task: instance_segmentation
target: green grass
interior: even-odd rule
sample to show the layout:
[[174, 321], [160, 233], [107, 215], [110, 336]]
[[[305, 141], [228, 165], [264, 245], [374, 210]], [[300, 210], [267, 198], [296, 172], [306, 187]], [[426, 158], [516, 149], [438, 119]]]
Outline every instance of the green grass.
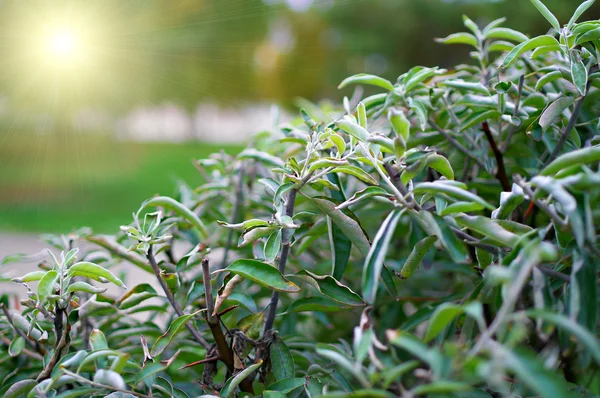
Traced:
[[179, 181], [185, 181], [193, 187], [202, 182], [202, 178], [192, 164], [192, 160], [206, 157], [210, 154], [222, 150], [228, 153], [238, 153], [242, 147], [226, 147], [196, 142], [180, 144], [122, 142], [99, 136], [43, 136], [11, 134], [0, 138], [0, 230], [36, 232], [67, 232], [83, 226], [91, 226], [96, 233], [115, 233], [120, 225], [131, 222], [131, 213], [138, 209], [142, 201], [156, 194], [173, 194]]

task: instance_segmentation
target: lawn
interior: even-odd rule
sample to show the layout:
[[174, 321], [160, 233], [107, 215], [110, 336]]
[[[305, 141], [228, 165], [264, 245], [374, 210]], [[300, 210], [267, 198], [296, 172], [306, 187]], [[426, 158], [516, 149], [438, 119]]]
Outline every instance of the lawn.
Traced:
[[137, 209], [142, 201], [156, 194], [172, 194], [178, 182], [183, 180], [194, 186], [203, 180], [192, 164], [193, 160], [205, 157], [214, 152], [223, 150], [229, 153], [239, 152], [239, 147], [226, 147], [198, 142], [179, 143], [146, 143], [117, 141], [107, 137], [95, 135], [64, 136], [21, 134], [0, 135], [0, 230], [36, 232], [66, 232], [82, 226], [92, 227], [95, 232], [108, 233], [115, 232], [115, 227], [131, 220], [131, 213]]

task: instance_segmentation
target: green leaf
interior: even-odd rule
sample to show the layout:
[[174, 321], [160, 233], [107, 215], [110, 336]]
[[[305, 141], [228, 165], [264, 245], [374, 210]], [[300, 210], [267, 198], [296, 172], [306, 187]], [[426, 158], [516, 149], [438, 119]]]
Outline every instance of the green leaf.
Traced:
[[491, 119], [498, 119], [502, 114], [496, 110], [487, 110], [489, 111], [475, 113], [465, 121], [463, 125], [460, 127], [460, 131], [464, 131], [474, 126], [478, 126], [485, 121]]
[[358, 221], [344, 213], [343, 211], [336, 208], [336, 203], [331, 199], [323, 197], [312, 197], [311, 200], [322, 212], [329, 216], [334, 223], [338, 226], [345, 236], [349, 238], [356, 247], [363, 255], [367, 255], [370, 249], [370, 243]]
[[459, 305], [451, 303], [444, 303], [437, 307], [430, 319], [424, 339], [425, 342], [429, 342], [443, 332], [450, 323], [457, 317], [465, 313], [471, 315], [478, 323], [482, 327], [486, 327], [483, 318], [483, 312], [481, 304], [478, 302], [472, 302], [465, 305]]
[[369, 132], [359, 125], [350, 121], [346, 119], [341, 119], [335, 122], [335, 123], [338, 128], [354, 137], [360, 141], [367, 142], [370, 135]]
[[454, 180], [454, 172], [450, 164], [446, 157], [438, 154], [432, 154], [427, 157], [426, 165], [431, 168], [437, 171], [449, 180]]
[[275, 338], [270, 346], [270, 353], [269, 357], [271, 362], [271, 368], [276, 381], [279, 381], [292, 378], [295, 376], [295, 366], [293, 357], [289, 349], [281, 339]]
[[9, 346], [8, 351], [8, 352], [11, 357], [15, 357], [19, 355], [22, 351], [25, 345], [25, 341], [22, 336], [18, 336], [12, 340]]
[[596, 0], [587, 0], [580, 4], [566, 26], [570, 29], [576, 22], [583, 13], [592, 6], [595, 1]]
[[125, 310], [133, 307], [142, 302], [146, 300], [157, 296], [156, 290], [150, 285], [146, 283], [137, 285], [131, 289], [127, 292], [119, 299], [117, 303], [120, 309]]
[[581, 165], [592, 165], [600, 161], [600, 145], [589, 147], [569, 152], [558, 157], [539, 172], [539, 175], [546, 176], [551, 176], [566, 168]]
[[600, 40], [600, 27], [597, 28], [589, 31], [588, 31], [578, 36], [575, 43], [577, 45], [581, 45], [590, 41]]
[[428, 384], [423, 384], [418, 386], [411, 390], [412, 393], [416, 395], [425, 394], [437, 394], [450, 393], [455, 392], [468, 391], [474, 389], [468, 384], [454, 381], [450, 381], [438, 380], [439, 381], [434, 381]]
[[433, 246], [438, 237], [432, 236], [428, 236], [417, 243], [413, 248], [409, 256], [405, 262], [400, 272], [400, 277], [404, 279], [408, 278], [413, 275], [420, 265], [424, 257], [427, 253]]
[[221, 391], [221, 396], [228, 397], [234, 394], [235, 391], [239, 384], [261, 366], [263, 362], [261, 358], [257, 363], [249, 366], [228, 380], [225, 385]]
[[540, 78], [536, 84], [535, 89], [538, 91], [542, 89], [545, 85], [550, 83], [561, 78], [562, 78], [562, 72], [560, 71], [554, 71], [545, 75], [541, 78]]
[[378, 182], [369, 174], [361, 168], [356, 166], [350, 165], [345, 166], [341, 166], [337, 167], [331, 170], [331, 173], [343, 173], [351, 175], [359, 179], [368, 184], [373, 185], [378, 185]]
[[78, 276], [93, 279], [97, 281], [102, 281], [102, 278], [107, 280], [113, 283], [118, 286], [125, 288], [125, 286], [123, 282], [113, 274], [109, 271], [101, 266], [90, 262], [78, 262], [69, 268], [68, 273], [68, 277], [74, 277]]
[[467, 82], [461, 79], [453, 79], [449, 80], [446, 80], [439, 83], [438, 85], [444, 87], [449, 87], [456, 88], [462, 90], [470, 91], [486, 95], [490, 95], [489, 90], [485, 86], [478, 82]]
[[573, 82], [576, 87], [581, 95], [586, 95], [586, 89], [588, 78], [587, 70], [584, 63], [580, 59], [580, 61], [571, 63], [571, 74]]
[[397, 224], [405, 209], [392, 211], [381, 226], [375, 238], [365, 261], [362, 277], [362, 292], [364, 300], [371, 305], [375, 300], [380, 276], [382, 271], [383, 265], [390, 241], [394, 233]]
[[302, 270], [295, 275], [311, 278], [314, 282], [313, 286], [317, 288], [319, 292], [339, 303], [351, 306], [362, 306], [365, 304], [359, 295], [343, 284], [331, 276], [327, 275], [321, 276], [313, 273], [307, 270]]
[[467, 201], [478, 203], [490, 210], [495, 210], [495, 207], [490, 204], [478, 196], [470, 192], [455, 186], [438, 182], [423, 182], [415, 185], [413, 192], [416, 194], [424, 194], [428, 193], [433, 194], [444, 194]]
[[12, 385], [5, 393], [4, 398], [18, 398], [26, 396], [38, 383], [34, 380], [30, 379], [25, 379], [17, 382]]
[[478, 41], [476, 37], [472, 34], [464, 32], [455, 33], [448, 36], [444, 38], [436, 38], [435, 41], [440, 43], [447, 44], [466, 44], [472, 46], [476, 48], [478, 47]]
[[108, 349], [108, 346], [106, 338], [102, 331], [98, 329], [94, 329], [90, 334], [89, 340], [90, 348], [94, 351]]
[[67, 293], [84, 292], [92, 294], [97, 294], [105, 292], [108, 289], [104, 288], [98, 288], [88, 283], [81, 281], [80, 281], [70, 284], [67, 290]]
[[530, 0], [531, 2], [538, 10], [547, 20], [557, 32], [560, 32], [561, 28], [560, 29], [560, 24], [557, 19], [549, 10], [540, 0]]
[[285, 313], [312, 312], [316, 311], [319, 312], [337, 312], [354, 308], [324, 297], [305, 297], [293, 301], [286, 311]]
[[424, 223], [424, 228], [428, 231], [430, 235], [436, 235], [453, 261], [460, 264], [467, 263], [469, 259], [469, 255], [463, 242], [458, 238], [454, 232], [449, 226], [445, 219], [437, 215], [427, 211], [421, 210], [418, 215], [418, 220]]
[[40, 280], [46, 275], [47, 271], [32, 271], [34, 272], [30, 272], [19, 278], [13, 278], [12, 280], [13, 282], [22, 283], [26, 283]]
[[180, 316], [173, 321], [169, 326], [166, 332], [157, 339], [151, 349], [151, 356], [156, 357], [161, 354], [181, 328], [197, 314], [201, 311], [197, 311], [197, 312]]
[[538, 47], [554, 45], [559, 45], [558, 41], [552, 36], [548, 35], [543, 35], [528, 40], [514, 47], [506, 56], [503, 61], [501, 66], [505, 69], [512, 65], [517, 59], [521, 55], [526, 52]]
[[411, 91], [415, 88], [421, 83], [434, 76], [438, 69], [437, 67], [435, 68], [423, 68], [411, 76], [410, 75], [404, 84], [404, 91], [407, 93]]
[[[330, 243], [332, 247], [331, 253], [332, 255], [332, 274], [334, 278], [339, 279], [343, 276], [345, 270], [351, 253], [352, 244], [351, 240], [347, 237], [337, 225], [332, 222], [330, 217], [327, 216], [327, 221]], [[375, 188], [374, 186], [369, 188]]]
[[501, 27], [497, 27], [489, 30], [485, 32], [484, 37], [487, 39], [503, 39], [510, 40], [516, 42], [521, 43], [529, 39], [528, 37], [522, 33], [508, 28]]
[[46, 300], [48, 296], [54, 293], [56, 283], [57, 283], [59, 276], [58, 271], [51, 270], [46, 273], [40, 280], [37, 290], [38, 303], [43, 304]]
[[497, 350], [501, 352], [501, 357], [507, 367], [514, 372], [518, 379], [519, 379], [533, 391], [543, 397], [575, 398], [577, 395], [571, 392], [566, 381], [554, 371], [545, 368], [534, 353], [527, 350], [517, 348], [508, 350], [503, 347]]
[[387, 367], [383, 370], [385, 378], [383, 384], [383, 389], [388, 389], [391, 384], [397, 381], [401, 380], [402, 375], [415, 369], [421, 363], [416, 360], [411, 360], [403, 363], [399, 365], [392, 367]]
[[370, 186], [362, 190], [358, 191], [350, 198], [344, 202], [337, 206], [337, 209], [343, 209], [370, 197], [379, 196], [387, 198], [392, 197], [386, 190], [378, 186]]
[[248, 259], [240, 259], [235, 261], [226, 268], [227, 271], [253, 281], [265, 287], [278, 291], [292, 293], [297, 292], [300, 290], [298, 286], [291, 282], [285, 279], [278, 269], [270, 265], [260, 261]]
[[292, 378], [280, 380], [273, 383], [268, 386], [266, 390], [277, 391], [286, 394], [300, 387], [304, 386], [306, 379], [302, 377], [300, 378]]
[[455, 215], [455, 221], [462, 226], [477, 232], [489, 238], [502, 245], [509, 247], [514, 247], [519, 242], [520, 238], [518, 235], [508, 231], [488, 218], [481, 216], [471, 216], [464, 214]]
[[327, 345], [323, 344], [317, 344], [316, 353], [334, 362], [354, 376], [360, 383], [364, 387], [370, 387], [370, 383], [365, 376], [360, 370], [359, 368], [355, 367], [351, 361], [339, 352], [332, 349]]
[[136, 374], [135, 379], [135, 383], [136, 385], [140, 383], [149, 377], [163, 371], [167, 369], [167, 366], [159, 362], [153, 363], [148, 363]]
[[410, 122], [406, 117], [403, 111], [393, 108], [388, 111], [388, 119], [392, 127], [398, 136], [402, 137], [405, 143], [408, 142], [410, 135]]
[[491, 215], [493, 219], [507, 219], [512, 213], [524, 200], [524, 194], [523, 189], [519, 186], [513, 183], [511, 192], [502, 192], [500, 196], [500, 204], [499, 208], [493, 211]]
[[[94, 362], [100, 359], [112, 357], [117, 358], [124, 357], [129, 358], [129, 355], [116, 350], [108, 349], [104, 348], [102, 349], [96, 349], [85, 356], [77, 365], [77, 373], [79, 373], [86, 370], [86, 365]], [[74, 361], [73, 365], [76, 363]]]
[[265, 259], [267, 262], [272, 263], [275, 259], [280, 250], [282, 238], [282, 230], [280, 229], [272, 234], [267, 240], [264, 247]]
[[401, 331], [388, 330], [386, 334], [388, 339], [392, 344], [401, 348], [428, 364], [436, 376], [437, 378], [441, 374], [444, 363], [444, 358], [437, 350], [428, 348], [424, 343], [414, 336], [407, 332]]
[[459, 201], [461, 202], [456, 202], [449, 205], [444, 208], [439, 214], [441, 216], [445, 216], [458, 213], [468, 212], [479, 211], [483, 209], [482, 205], [478, 203], [463, 201]]
[[239, 159], [252, 159], [273, 167], [283, 167], [286, 163], [278, 157], [269, 154], [265, 152], [259, 151], [253, 148], [247, 148], [241, 152], [238, 156]]
[[592, 356], [597, 365], [600, 365], [600, 344], [598, 340], [594, 335], [577, 323], [560, 314], [538, 309], [525, 310], [525, 314], [530, 317], [539, 319], [552, 324], [566, 331], [574, 336], [585, 348]]
[[361, 73], [349, 77], [343, 80], [338, 87], [339, 90], [351, 84], [361, 84], [372, 85], [380, 87], [393, 92], [394, 88], [393, 84], [389, 81], [376, 75]]
[[264, 311], [257, 313], [253, 313], [243, 318], [238, 322], [237, 327], [246, 334], [247, 337], [254, 339], [259, 339], [262, 326], [265, 316]]
[[342, 166], [347, 164], [349, 163], [345, 160], [328, 158], [323, 158], [318, 160], [311, 163], [310, 162], [310, 166], [308, 170], [309, 173], [321, 169], [331, 167]]
[[146, 201], [142, 204], [141, 209], [145, 209], [149, 207], [162, 207], [172, 211], [186, 220], [193, 226], [193, 230], [199, 240], [203, 240], [207, 238], [208, 234], [204, 225], [200, 220], [197, 215], [181, 203], [169, 197], [163, 196], [159, 196]]
[[510, 52], [515, 46], [515, 45], [509, 42], [505, 41], [495, 41], [491, 43], [490, 43], [488, 47], [488, 52]]

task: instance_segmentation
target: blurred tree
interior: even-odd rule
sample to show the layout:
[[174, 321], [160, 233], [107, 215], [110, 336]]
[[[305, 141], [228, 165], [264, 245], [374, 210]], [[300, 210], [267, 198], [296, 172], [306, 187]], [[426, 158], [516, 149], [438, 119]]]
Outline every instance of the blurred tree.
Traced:
[[[521, 26], [531, 35], [543, 34], [548, 24], [526, 0], [403, 0], [336, 1], [330, 0], [279, 1], [275, 0], [222, 1], [216, 0], [134, 0], [126, 2], [114, 0], [61, 1], [39, 0], [6, 0], [0, 3], [0, 90], [22, 114], [44, 113], [69, 115], [72, 109], [84, 106], [106, 109], [112, 112], [125, 112], [135, 106], [172, 100], [192, 110], [201, 101], [228, 103], [274, 101], [289, 103], [297, 95], [311, 99], [340, 96], [334, 89], [344, 76], [360, 72], [373, 72], [390, 78], [407, 69], [408, 65], [454, 65], [469, 56], [466, 50], [438, 45], [433, 39], [461, 29], [461, 15], [466, 14], [481, 24], [503, 16], [508, 18], [507, 27]], [[54, 29], [63, 25], [72, 26], [85, 33], [78, 44], [85, 47], [89, 61], [78, 66], [51, 68], [53, 60], [39, 58]], [[577, 0], [545, 0], [548, 6], [563, 23], [581, 1]], [[587, 15], [600, 15], [600, 3], [588, 10]]]

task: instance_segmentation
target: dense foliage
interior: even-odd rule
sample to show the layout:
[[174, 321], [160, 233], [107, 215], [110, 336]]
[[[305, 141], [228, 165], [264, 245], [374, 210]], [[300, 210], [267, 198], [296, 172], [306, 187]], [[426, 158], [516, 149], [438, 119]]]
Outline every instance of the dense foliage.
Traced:
[[[30, 396], [234, 396], [428, 396], [461, 397], [518, 396], [571, 397], [600, 395], [600, 345], [598, 341], [598, 242], [600, 189], [598, 128], [600, 109], [600, 21], [576, 22], [594, 0], [583, 1], [567, 24], [562, 25], [539, 0], [530, 1], [552, 25], [547, 35], [530, 38], [495, 21], [482, 29], [465, 16], [466, 30], [438, 41], [470, 46], [474, 62], [451, 70], [414, 66], [394, 83], [374, 75], [355, 75], [343, 81], [341, 87], [356, 84], [376, 86], [382, 93], [363, 98], [344, 99], [342, 107], [306, 107], [299, 122], [256, 135], [251, 146], [235, 157], [218, 153], [195, 164], [208, 182], [195, 188], [182, 185], [177, 198], [160, 196], [147, 200], [115, 237], [97, 236], [86, 230], [45, 239], [63, 254], [52, 254], [40, 264], [40, 270], [14, 280], [26, 287], [28, 298], [15, 307], [5, 301], [0, 352], [1, 392], [5, 397]], [[132, 281], [122, 295], [108, 295], [98, 282], [126, 286], [110, 269], [121, 261], [155, 275], [161, 289]], [[29, 260], [18, 255], [5, 261]]]

